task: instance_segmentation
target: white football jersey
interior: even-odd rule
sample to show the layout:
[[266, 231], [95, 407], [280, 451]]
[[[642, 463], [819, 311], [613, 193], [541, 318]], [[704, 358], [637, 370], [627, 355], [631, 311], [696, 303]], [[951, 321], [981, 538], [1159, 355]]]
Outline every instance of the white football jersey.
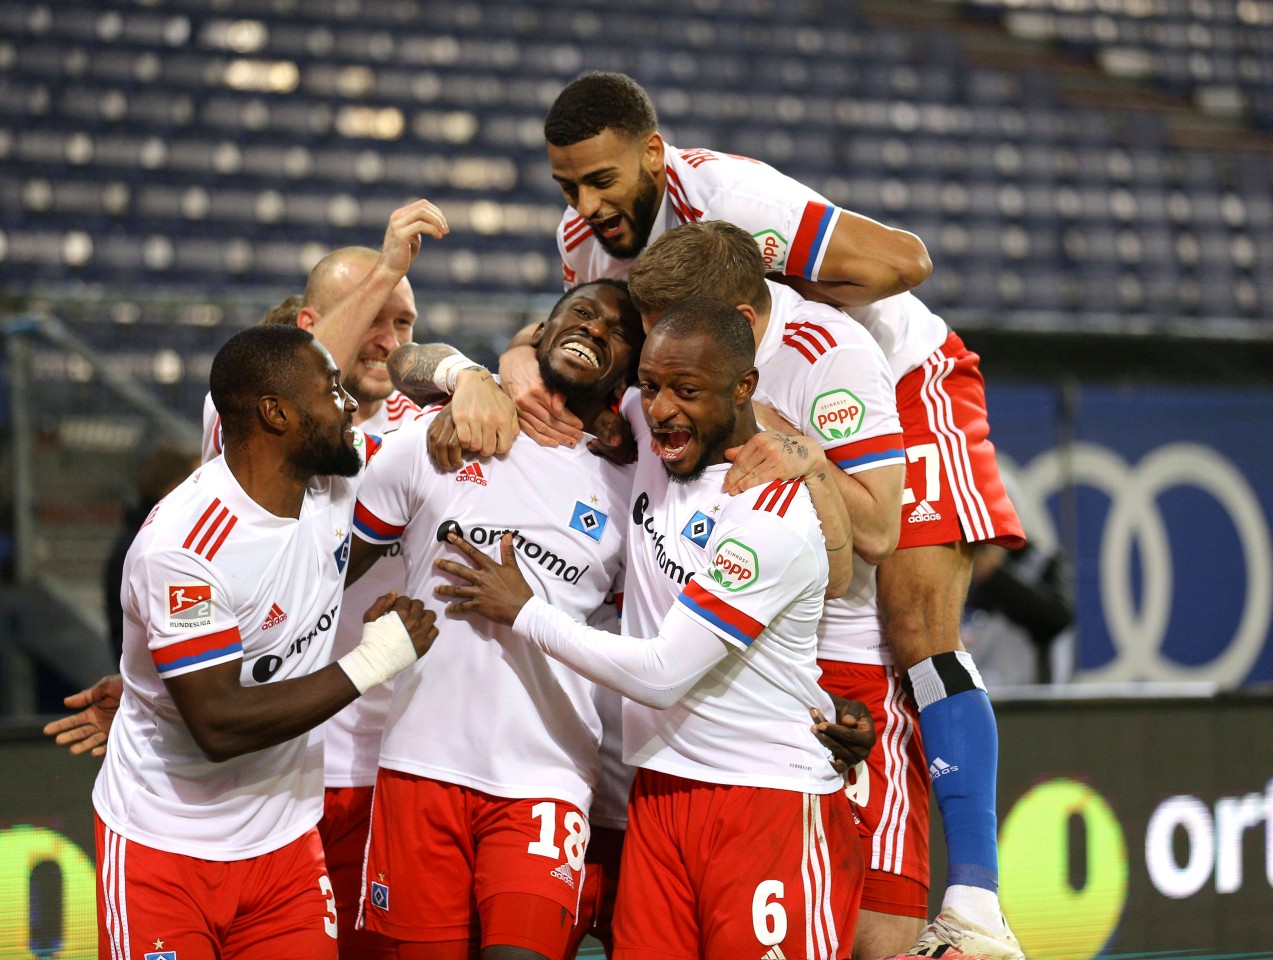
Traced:
[[[325, 726], [325, 782], [327, 787], [357, 787], [374, 785], [381, 740], [394, 685], [392, 680], [368, 691], [329, 720]], [[405, 596], [406, 570], [400, 545], [395, 545], [356, 582], [346, 589], [333, 647], [333, 659], [339, 658], [353, 649], [362, 640], [363, 613], [383, 594], [393, 590]], [[399, 391], [394, 391], [360, 427], [366, 433], [382, 436], [393, 432], [420, 414], [420, 407]]]
[[[892, 374], [884, 354], [863, 327], [828, 305], [806, 301], [791, 289], [769, 281], [772, 303], [768, 326], [757, 349], [756, 364], [760, 374], [756, 396], [821, 445], [829, 460], [850, 475], [906, 462]], [[878, 619], [875, 568], [854, 554], [854, 575], [846, 594], [827, 602], [821, 630], [820, 658], [865, 663], [892, 663], [892, 655], [883, 639]]]
[[636, 637], [654, 637], [667, 616], [686, 616], [713, 632], [734, 649], [705, 675], [678, 704], [664, 711], [625, 701], [623, 719], [625, 760], [630, 764], [700, 781], [826, 794], [843, 788], [843, 780], [828, 763], [828, 754], [810, 731], [812, 706], [831, 716], [831, 700], [818, 686], [817, 645], [828, 567], [820, 523], [802, 481], [769, 484], [730, 498], [720, 489], [729, 464], [712, 466], [694, 483], [672, 483], [657, 457], [645, 455], [651, 437], [634, 390], [625, 395], [624, 412], [634, 426], [640, 457], [633, 487], [623, 617], [624, 633]]
[[[815, 191], [766, 164], [748, 158], [701, 149], [680, 150], [665, 143], [666, 191], [648, 240], [652, 243], [667, 230], [686, 222], [725, 220], [747, 231], [756, 239], [768, 270], [815, 280], [841, 211]], [[906, 293], [848, 312], [868, 329], [888, 358], [896, 379], [920, 366], [945, 340], [950, 330], [913, 295]], [[556, 232], [563, 265], [563, 282], [567, 287], [605, 277], [625, 279], [634, 259], [616, 259], [598, 242], [587, 222], [568, 207]]]
[[[155, 507], [126, 558], [122, 598], [124, 614], [123, 699], [110, 733], [108, 751], [93, 792], [95, 808], [108, 828], [150, 847], [219, 862], [250, 858], [282, 847], [315, 826], [323, 811], [323, 740], [319, 728], [286, 742], [219, 763], [209, 762], [196, 744], [166, 688], [164, 680], [220, 664], [239, 662], [242, 684], [252, 686], [302, 676], [329, 664], [350, 541], [358, 478], [319, 477], [311, 481], [298, 519], [277, 517], [246, 495], [222, 457], [202, 466]], [[364, 456], [378, 442], [359, 435], [357, 443]]]
[[[355, 509], [356, 534], [374, 544], [401, 541], [407, 566], [407, 593], [430, 601], [435, 586], [449, 579], [433, 567], [434, 558], [465, 559], [461, 551], [444, 540], [453, 527], [477, 548], [498, 559], [500, 534], [511, 530], [518, 564], [535, 594], [582, 621], [600, 607], [619, 577], [624, 560], [624, 522], [633, 469], [618, 467], [579, 448], [547, 448], [521, 439], [505, 457], [471, 461], [458, 473], [441, 473], [427, 457], [426, 436], [431, 417], [425, 415], [389, 437], [373, 463]], [[551, 797], [588, 809], [601, 766], [599, 751], [602, 727], [590, 682], [513, 635], [508, 627], [477, 618], [454, 618], [441, 613], [441, 600], [428, 603], [439, 612], [439, 635], [427, 655], [397, 678], [381, 751], [381, 766], [510, 798]]]

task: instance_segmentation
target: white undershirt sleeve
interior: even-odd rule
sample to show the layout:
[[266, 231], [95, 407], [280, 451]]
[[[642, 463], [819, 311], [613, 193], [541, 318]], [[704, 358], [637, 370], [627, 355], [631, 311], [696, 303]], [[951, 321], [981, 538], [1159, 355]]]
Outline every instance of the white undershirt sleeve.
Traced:
[[673, 609], [665, 619], [657, 637], [647, 639], [620, 636], [586, 626], [538, 597], [532, 597], [522, 608], [513, 625], [514, 632], [585, 677], [642, 704], [659, 710], [676, 704], [710, 668], [726, 657], [730, 649], [716, 634]]

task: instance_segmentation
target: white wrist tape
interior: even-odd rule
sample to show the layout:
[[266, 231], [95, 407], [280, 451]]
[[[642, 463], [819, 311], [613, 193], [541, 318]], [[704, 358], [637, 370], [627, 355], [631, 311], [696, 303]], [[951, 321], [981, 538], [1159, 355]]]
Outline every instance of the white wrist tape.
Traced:
[[458, 373], [463, 369], [476, 368], [480, 366], [460, 352], [442, 359], [436, 366], [433, 376], [433, 383], [436, 388], [449, 396], [455, 392]]
[[395, 610], [364, 626], [361, 642], [349, 653], [337, 660], [338, 664], [361, 694], [393, 677], [414, 663], [417, 657], [411, 638], [401, 618]]

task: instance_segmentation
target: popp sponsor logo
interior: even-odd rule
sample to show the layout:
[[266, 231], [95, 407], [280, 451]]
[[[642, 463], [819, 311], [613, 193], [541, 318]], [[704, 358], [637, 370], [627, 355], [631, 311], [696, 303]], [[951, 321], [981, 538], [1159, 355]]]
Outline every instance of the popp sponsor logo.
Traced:
[[866, 407], [859, 398], [846, 389], [838, 389], [820, 395], [815, 399], [810, 416], [810, 424], [827, 440], [848, 438], [861, 428]]
[[759, 564], [757, 554], [751, 548], [736, 540], [727, 539], [719, 543], [710, 573], [713, 579], [728, 591], [735, 592], [741, 590], [755, 582], [759, 573]]

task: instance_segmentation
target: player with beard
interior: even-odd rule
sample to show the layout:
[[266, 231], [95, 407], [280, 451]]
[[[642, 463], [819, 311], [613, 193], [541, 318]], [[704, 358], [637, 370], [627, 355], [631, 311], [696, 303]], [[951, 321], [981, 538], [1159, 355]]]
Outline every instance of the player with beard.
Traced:
[[[366, 927], [395, 940], [401, 960], [462, 960], [478, 951], [485, 960], [558, 960], [565, 954], [578, 910], [593, 791], [600, 775], [602, 720], [594, 686], [574, 672], [513, 639], [505, 628], [453, 621], [439, 637], [426, 670], [407, 672], [397, 679], [383, 741], [367, 852], [361, 920]], [[434, 561], [452, 552], [444, 537], [453, 528], [493, 550], [501, 532], [511, 530], [538, 592], [579, 617], [590, 617], [618, 585], [625, 555], [621, 519], [628, 506], [632, 472], [586, 452], [518, 443], [505, 457], [475, 459], [456, 475], [433, 465], [427, 452], [430, 429], [443, 412], [415, 420], [384, 443], [359, 494], [350, 577], [357, 577], [371, 557], [400, 541], [406, 559], [408, 592], [424, 590], [438, 579]], [[567, 394], [569, 407], [588, 425], [608, 411], [632, 376], [643, 333], [623, 284], [605, 280], [568, 291], [532, 336], [540, 369]]]
[[[435, 595], [453, 599], [449, 614], [478, 614], [512, 626], [515, 636], [624, 696], [624, 756], [637, 770], [617, 903], [614, 956], [620, 960], [655, 954], [672, 958], [748, 956], [841, 958], [852, 941], [863, 865], [842, 780], [808, 724], [811, 708], [823, 714], [832, 701], [817, 685], [816, 643], [828, 575], [826, 546], [809, 488], [799, 479], [728, 496], [720, 487], [729, 465], [723, 453], [758, 432], [750, 401], [757, 382], [752, 334], [742, 314], [721, 301], [691, 300], [669, 309], [647, 337], [638, 372], [640, 390], [625, 397], [625, 413], [642, 412], [637, 471], [631, 505], [623, 639], [590, 628], [530, 590], [510, 538], [502, 539], [500, 564], [451, 533], [473, 566], [445, 560], [438, 565], [464, 582], [436, 587]], [[860, 760], [875, 739], [866, 720], [858, 742]], [[826, 475], [811, 475], [808, 483], [826, 489]]]
[[357, 404], [344, 390], [331, 355], [304, 330], [266, 325], [237, 333], [216, 353], [211, 370], [212, 394], [223, 423], [226, 453], [203, 466], [157, 505], [128, 554], [125, 567], [123, 693], [93, 797], [97, 818], [99, 952], [102, 956], [179, 955], [187, 960], [227, 957], [337, 957], [337, 917], [316, 826], [323, 810], [321, 723], [355, 698], [416, 661], [436, 638], [432, 615], [419, 601], [386, 593], [368, 609], [361, 643], [333, 664], [330, 655], [355, 496], [370, 447], [351, 423]]
[[[994, 712], [973, 659], [963, 647], [959, 631], [977, 543], [1019, 549], [1025, 542], [1023, 529], [998, 473], [978, 356], [910, 291], [927, 277], [932, 267], [920, 239], [833, 205], [824, 196], [763, 163], [706, 149], [676, 149], [662, 140], [654, 107], [642, 87], [624, 74], [591, 72], [567, 84], [550, 109], [544, 127], [551, 170], [568, 204], [557, 233], [566, 284], [606, 277], [625, 278], [637, 254], [671, 228], [692, 221], [720, 220], [735, 224], [754, 238], [768, 269], [806, 297], [842, 308], [868, 330], [887, 356], [893, 375], [907, 461], [897, 548], [877, 566], [879, 615], [890, 650], [917, 707], [928, 760], [942, 774], [931, 781], [942, 817], [950, 868], [940, 914], [916, 939], [908, 952], [923, 956], [956, 949], [992, 960], [1021, 960], [1022, 952], [999, 908], [996, 794], [998, 743]], [[541, 442], [576, 443], [579, 430], [552, 395], [540, 388], [525, 349], [507, 353], [500, 363], [503, 387], [516, 401], [524, 428]], [[911, 893], [905, 901], [878, 904], [903, 921], [927, 910]]]

